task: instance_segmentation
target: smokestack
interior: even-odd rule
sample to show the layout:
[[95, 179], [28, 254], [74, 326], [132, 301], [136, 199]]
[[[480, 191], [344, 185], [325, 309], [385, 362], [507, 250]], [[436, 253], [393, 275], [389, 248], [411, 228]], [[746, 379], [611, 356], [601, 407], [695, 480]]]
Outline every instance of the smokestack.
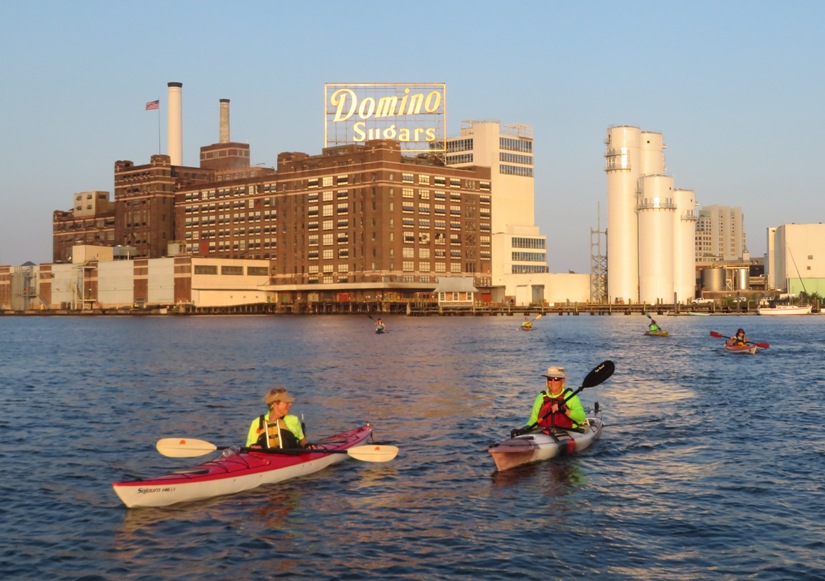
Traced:
[[178, 82], [168, 82], [168, 150], [172, 165], [182, 165], [182, 83]]
[[220, 120], [219, 143], [229, 143], [230, 139], [230, 130], [229, 99], [220, 99]]

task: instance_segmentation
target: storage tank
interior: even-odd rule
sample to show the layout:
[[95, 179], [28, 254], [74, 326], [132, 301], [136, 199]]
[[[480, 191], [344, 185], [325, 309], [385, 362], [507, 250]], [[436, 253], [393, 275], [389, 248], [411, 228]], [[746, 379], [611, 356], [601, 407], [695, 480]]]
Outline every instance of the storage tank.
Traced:
[[691, 190], [674, 188], [674, 199], [676, 206], [674, 217], [674, 290], [677, 303], [691, 300], [694, 296], [696, 280], [695, 261], [695, 247], [697, 215], [696, 211], [695, 192]]
[[638, 298], [638, 225], [636, 211], [636, 197], [637, 181], [640, 174], [640, 147], [641, 131], [638, 127], [624, 126], [616, 126], [608, 129], [606, 138], [605, 169], [607, 180], [607, 226], [608, 296], [611, 301], [618, 299], [635, 302]]
[[733, 288], [736, 290], [749, 290], [749, 268], [745, 267], [733, 269]]
[[641, 176], [650, 175], [660, 175], [666, 173], [663, 138], [661, 133], [645, 131], [640, 133], [640, 165], [639, 172]]
[[641, 178], [640, 185], [640, 194], [637, 207], [639, 235], [638, 249], [639, 255], [639, 299], [646, 303], [669, 302], [673, 301], [674, 285], [674, 216], [676, 209], [673, 198], [673, 176], [655, 175]]
[[725, 288], [725, 282], [726, 272], [724, 267], [715, 267], [711, 268], [706, 268], [702, 270], [702, 289], [708, 291], [723, 291]]

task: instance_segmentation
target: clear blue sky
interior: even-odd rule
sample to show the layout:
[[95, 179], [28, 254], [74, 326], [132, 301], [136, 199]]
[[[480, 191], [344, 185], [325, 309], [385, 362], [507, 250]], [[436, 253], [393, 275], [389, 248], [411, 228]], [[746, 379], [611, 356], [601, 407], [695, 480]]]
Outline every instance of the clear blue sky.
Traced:
[[590, 271], [591, 231], [601, 202], [601, 229], [606, 227], [604, 140], [609, 125], [632, 125], [664, 134], [667, 166], [677, 187], [695, 190], [700, 205], [741, 206], [751, 255], [763, 255], [767, 227], [790, 223], [815, 223], [825, 219], [822, 142], [825, 130], [825, 2], [817, 1], [527, 1], [491, 2], [482, 0], [411, 3], [381, 1], [323, 2], [145, 0], [140, 2], [4, 0], [0, 5], [0, 264], [51, 262], [51, 212], [70, 209], [75, 191], [113, 190], [113, 169], [116, 159], [145, 163], [158, 148], [158, 113], [143, 110], [146, 101], [161, 99], [162, 147], [166, 154], [166, 83], [183, 82], [183, 162], [197, 166], [199, 147], [218, 142], [218, 100], [231, 99], [231, 139], [251, 144], [252, 162], [274, 167], [279, 151], [320, 152], [323, 145], [323, 85], [334, 82], [446, 82], [448, 133], [456, 135], [464, 118], [533, 125], [535, 141], [536, 223], [547, 237], [550, 271]]

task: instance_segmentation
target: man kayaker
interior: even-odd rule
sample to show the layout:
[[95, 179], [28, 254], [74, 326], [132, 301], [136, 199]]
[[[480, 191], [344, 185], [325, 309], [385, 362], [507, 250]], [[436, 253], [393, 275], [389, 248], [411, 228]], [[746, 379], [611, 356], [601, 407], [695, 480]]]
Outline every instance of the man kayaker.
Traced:
[[656, 332], [661, 331], [661, 329], [658, 325], [655, 320], [651, 319], [650, 321], [651, 321], [649, 325], [649, 332]]
[[728, 346], [745, 345], [750, 343], [749, 339], [746, 337], [744, 329], [739, 328], [734, 336], [731, 337], [727, 342]]
[[566, 375], [564, 366], [550, 366], [543, 376], [546, 380], [546, 388], [539, 393], [534, 402], [530, 416], [524, 428], [511, 430], [511, 437], [526, 433], [533, 430], [537, 426], [543, 428], [554, 428], [579, 429], [586, 420], [586, 413], [577, 395], [573, 395], [572, 390], [565, 388]]
[[251, 423], [246, 444], [247, 447], [278, 448], [291, 448], [312, 447], [304, 436], [302, 423], [297, 416], [288, 414], [295, 399], [282, 387], [271, 388], [262, 398], [268, 407], [268, 412], [257, 418]]
[[527, 329], [532, 328], [532, 323], [529, 318], [529, 316], [525, 316], [522, 325], [523, 328]]

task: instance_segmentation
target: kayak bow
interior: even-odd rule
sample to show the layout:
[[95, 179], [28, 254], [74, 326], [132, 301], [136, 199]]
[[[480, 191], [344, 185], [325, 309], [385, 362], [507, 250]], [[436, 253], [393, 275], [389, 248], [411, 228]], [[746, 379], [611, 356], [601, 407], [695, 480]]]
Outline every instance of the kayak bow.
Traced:
[[602, 419], [596, 416], [587, 418], [587, 424], [582, 432], [557, 428], [548, 430], [548, 434], [542, 431], [525, 434], [504, 441], [491, 447], [488, 451], [492, 456], [498, 471], [504, 471], [520, 465], [547, 460], [559, 456], [574, 454], [587, 448], [599, 437], [603, 424]]

